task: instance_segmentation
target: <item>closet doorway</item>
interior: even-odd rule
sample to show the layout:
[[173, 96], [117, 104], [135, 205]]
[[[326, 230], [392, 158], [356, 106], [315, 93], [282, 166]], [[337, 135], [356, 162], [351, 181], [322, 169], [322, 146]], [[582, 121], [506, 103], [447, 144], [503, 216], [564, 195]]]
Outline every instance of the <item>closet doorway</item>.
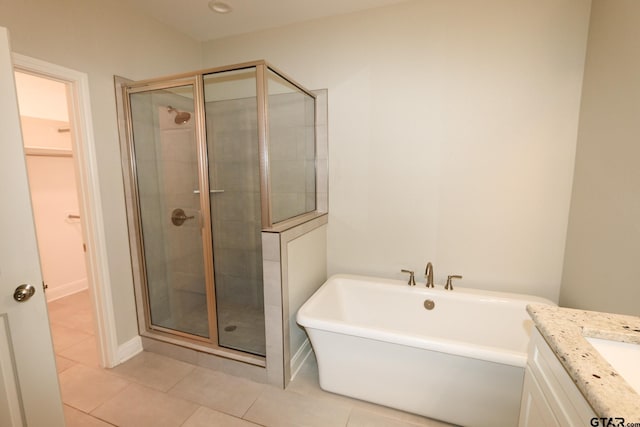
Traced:
[[94, 314], [89, 293], [89, 283], [85, 253], [86, 249], [79, 199], [81, 195], [77, 183], [77, 169], [73, 151], [74, 125], [68, 83], [17, 70], [15, 75], [29, 183], [45, 290], [57, 364], [59, 372], [77, 363], [93, 366], [100, 366], [101, 362], [97, 344]]

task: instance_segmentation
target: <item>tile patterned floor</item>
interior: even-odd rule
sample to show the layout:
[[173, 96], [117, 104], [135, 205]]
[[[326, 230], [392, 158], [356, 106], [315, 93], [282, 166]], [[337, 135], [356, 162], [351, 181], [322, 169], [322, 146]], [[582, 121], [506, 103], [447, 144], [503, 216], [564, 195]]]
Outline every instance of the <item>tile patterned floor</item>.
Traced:
[[444, 426], [448, 424], [322, 391], [318, 384], [317, 364], [312, 356], [308, 359], [295, 379], [287, 389], [283, 390], [216, 371], [198, 367], [154, 353], [144, 352], [114, 369], [100, 369], [87, 291], [48, 303], [67, 427], [103, 427], [107, 426], [158, 427], [249, 427], [253, 426], [388, 427]]

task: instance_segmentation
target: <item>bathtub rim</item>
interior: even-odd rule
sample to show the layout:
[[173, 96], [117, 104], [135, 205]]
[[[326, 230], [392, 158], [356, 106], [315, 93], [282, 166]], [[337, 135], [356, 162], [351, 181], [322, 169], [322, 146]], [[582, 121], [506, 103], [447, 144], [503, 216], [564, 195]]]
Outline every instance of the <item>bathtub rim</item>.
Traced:
[[[426, 288], [425, 284], [419, 283], [415, 286], [408, 286], [406, 281], [372, 276], [341, 273], [330, 276], [314, 294], [319, 293], [323, 288], [329, 284], [342, 279], [359, 282], [363, 282], [367, 281], [369, 285], [389, 285], [396, 286], [403, 290], [410, 292], [427, 293], [435, 292], [441, 295], [460, 296], [466, 298], [482, 296], [488, 299], [498, 301], [525, 301], [528, 303], [539, 303], [557, 306], [556, 303], [546, 298], [533, 295], [481, 289], [458, 286], [452, 291], [446, 290], [442, 287], [437, 285], [433, 288]], [[309, 299], [313, 299], [313, 294]]]
[[296, 316], [297, 323], [306, 329], [352, 336], [427, 350], [507, 365], [524, 368], [527, 361], [527, 350], [521, 352], [497, 347], [475, 344], [435, 337], [425, 337], [404, 332], [400, 335], [397, 330], [353, 325], [345, 321], [334, 319], [319, 318], [311, 313], [319, 297], [326, 292], [330, 292], [329, 287], [338, 285], [340, 280], [347, 280], [359, 282], [366, 282], [366, 286], [384, 287], [391, 285], [395, 286], [399, 292], [422, 294], [423, 296], [436, 295], [445, 297], [450, 296], [466, 299], [476, 299], [480, 297], [484, 302], [493, 303], [513, 303], [518, 301], [526, 303], [522, 310], [530, 303], [556, 304], [542, 297], [461, 287], [456, 287], [454, 295], [444, 289], [408, 287], [403, 281], [367, 276], [344, 274], [337, 274], [330, 277], [302, 306]]

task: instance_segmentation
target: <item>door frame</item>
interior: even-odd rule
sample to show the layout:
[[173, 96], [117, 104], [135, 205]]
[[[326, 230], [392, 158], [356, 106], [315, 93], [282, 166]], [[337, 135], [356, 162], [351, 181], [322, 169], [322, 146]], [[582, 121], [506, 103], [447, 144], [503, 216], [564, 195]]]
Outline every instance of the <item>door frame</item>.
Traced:
[[117, 339], [115, 327], [115, 317], [112, 302], [111, 284], [106, 243], [106, 238], [98, 173], [98, 167], [90, 104], [88, 74], [13, 52], [12, 57], [15, 70], [42, 77], [60, 81], [67, 84], [70, 121], [73, 136], [72, 145], [74, 164], [78, 180], [79, 204], [83, 236], [86, 244], [86, 262], [90, 295], [96, 327], [98, 350], [101, 366], [111, 368], [119, 364]]

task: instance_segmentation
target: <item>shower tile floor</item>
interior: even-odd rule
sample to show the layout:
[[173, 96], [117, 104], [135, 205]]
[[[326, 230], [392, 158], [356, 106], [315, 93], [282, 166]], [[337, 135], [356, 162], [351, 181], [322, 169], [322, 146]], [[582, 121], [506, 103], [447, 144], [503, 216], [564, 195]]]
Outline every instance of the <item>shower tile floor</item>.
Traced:
[[[218, 307], [218, 332], [219, 342], [221, 346], [263, 356], [266, 354], [264, 312], [260, 308], [226, 302], [222, 302]], [[194, 307], [176, 320], [169, 318], [163, 320], [159, 325], [168, 328], [187, 332], [205, 337], [209, 336], [209, 328], [206, 322], [207, 310], [206, 304]]]
[[250, 307], [226, 303], [218, 308], [219, 336], [219, 344], [226, 347], [261, 355], [266, 355], [265, 337], [264, 314], [263, 310]]
[[100, 369], [88, 296], [86, 291], [49, 303], [49, 313], [67, 427], [143, 426], [164, 427], [195, 427], [306, 426], [379, 427], [448, 426], [448, 424], [322, 391], [318, 384], [317, 364], [313, 357], [309, 357], [296, 377], [286, 390], [192, 365], [153, 353], [144, 352], [113, 369]]

